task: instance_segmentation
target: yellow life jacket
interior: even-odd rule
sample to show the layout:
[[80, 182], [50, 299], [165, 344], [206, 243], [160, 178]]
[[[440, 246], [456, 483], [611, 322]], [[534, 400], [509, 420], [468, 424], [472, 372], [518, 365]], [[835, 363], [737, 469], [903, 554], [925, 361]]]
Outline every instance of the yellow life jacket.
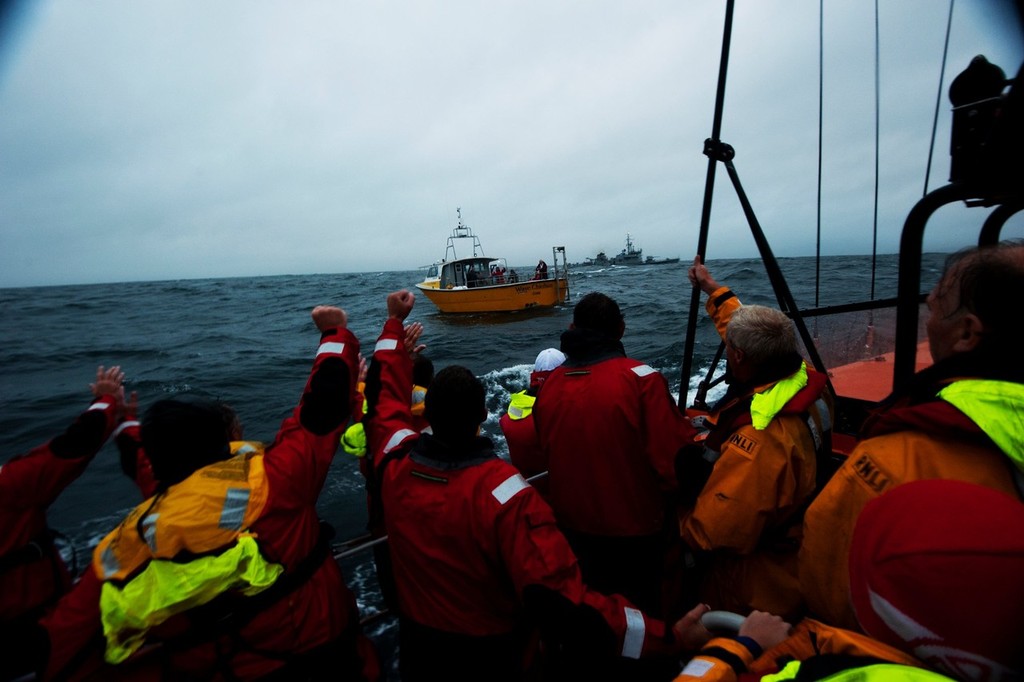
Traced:
[[422, 416], [425, 408], [425, 398], [428, 389], [418, 385], [414, 385], [412, 390], [411, 403], [411, 411], [414, 416]]
[[188, 478], [133, 509], [118, 527], [101, 540], [94, 553], [92, 568], [103, 582], [100, 599], [101, 618], [107, 643], [105, 658], [110, 663], [122, 662], [143, 644], [148, 630], [173, 616], [208, 602], [229, 589], [252, 595], [272, 586], [285, 569], [263, 559], [255, 538], [248, 530], [261, 514], [268, 498], [262, 444], [241, 441], [232, 444], [233, 457], [201, 468]]
[[[366, 455], [367, 447], [365, 428], [362, 422], [355, 422], [344, 431], [340, 439], [340, 443], [344, 451], [357, 458], [361, 458]], [[425, 399], [427, 388], [414, 384], [411, 399], [411, 414], [415, 417], [422, 417], [425, 407]], [[368, 411], [368, 404], [365, 398], [363, 410], [364, 414]]]
[[750, 410], [752, 424], [756, 430], [764, 430], [772, 420], [800, 390], [808, 385], [807, 362], [802, 362], [800, 368], [793, 374], [773, 384], [768, 390], [755, 394], [752, 398]]
[[[819, 679], [823, 682], [898, 682], [902, 681], [913, 682], [932, 682], [949, 681], [953, 679], [939, 673], [920, 668], [892, 663], [879, 663], [872, 665], [839, 671]], [[779, 682], [796, 679], [801, 665], [801, 661], [790, 661], [779, 673], [762, 676], [761, 682]]]
[[528, 417], [532, 414], [532, 410], [536, 400], [536, 396], [531, 395], [525, 390], [510, 395], [510, 402], [507, 411], [509, 416], [514, 422]]

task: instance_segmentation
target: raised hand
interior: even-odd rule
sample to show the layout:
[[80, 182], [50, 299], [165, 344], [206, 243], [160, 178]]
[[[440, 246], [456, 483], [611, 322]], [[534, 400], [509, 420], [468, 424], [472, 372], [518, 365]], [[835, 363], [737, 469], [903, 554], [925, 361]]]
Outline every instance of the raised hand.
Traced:
[[108, 369], [101, 365], [97, 369], [96, 378], [95, 382], [90, 384], [90, 389], [94, 397], [98, 398], [104, 395], [113, 395], [116, 401], [118, 408], [123, 410], [124, 402], [124, 390], [123, 385], [124, 373], [119, 366], [114, 366]]
[[122, 389], [124, 374], [119, 365], [106, 369], [102, 365], [97, 368], [96, 381], [90, 384], [90, 389], [95, 397], [108, 394], [116, 394], [119, 389]]
[[312, 311], [311, 315], [318, 329], [322, 332], [335, 328], [345, 328], [347, 323], [347, 316], [344, 310], [331, 306], [317, 306]]
[[719, 283], [714, 280], [706, 266], [702, 264], [699, 255], [694, 258], [693, 263], [688, 271], [688, 277], [692, 285], [698, 287], [705, 293], [710, 294], [720, 287]]
[[387, 298], [387, 308], [389, 317], [403, 321], [406, 319], [411, 312], [415, 301], [414, 295], [410, 292], [406, 290], [401, 290], [389, 294]]
[[410, 356], [414, 358], [427, 347], [423, 344], [417, 344], [423, 332], [423, 325], [417, 321], [404, 327], [405, 332], [404, 345]]

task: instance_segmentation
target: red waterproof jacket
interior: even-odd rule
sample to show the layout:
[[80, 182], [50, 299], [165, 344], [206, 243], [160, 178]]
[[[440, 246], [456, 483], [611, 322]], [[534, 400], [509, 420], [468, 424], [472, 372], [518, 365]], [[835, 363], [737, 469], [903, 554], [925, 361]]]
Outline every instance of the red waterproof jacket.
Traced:
[[536, 398], [527, 391], [514, 395], [508, 409], [500, 418], [499, 425], [506, 439], [510, 460], [520, 471], [527, 478], [545, 471], [545, 461], [533, 420], [532, 407]]
[[652, 536], [663, 531], [667, 509], [666, 493], [677, 489], [676, 456], [681, 447], [691, 443], [696, 431], [674, 402], [665, 379], [658, 371], [639, 361], [625, 357], [620, 344], [616, 353], [582, 356], [567, 352], [569, 359], [551, 373], [534, 406], [533, 419], [547, 460], [549, 500], [562, 528], [598, 536]]
[[64, 489], [82, 473], [111, 434], [117, 424], [118, 415], [114, 396], [106, 395], [97, 399], [63, 434], [23, 455], [14, 457], [0, 467], [0, 563], [0, 623], [6, 624], [54, 602], [70, 586], [70, 576], [53, 543], [47, 527], [46, 511]]
[[[285, 421], [263, 457], [269, 494], [263, 512], [251, 528], [267, 561], [284, 565], [286, 576], [314, 552], [320, 537], [320, 525], [315, 505], [351, 410], [358, 367], [358, 341], [346, 328], [325, 331], [299, 405]], [[187, 613], [172, 618], [150, 632], [150, 642], [161, 643], [163, 650], [153, 657], [161, 668], [191, 678], [216, 679], [227, 669], [235, 679], [254, 679], [281, 668], [287, 658], [336, 642], [338, 669], [355, 678], [359, 674], [348, 672], [360, 665], [356, 659], [358, 614], [353, 594], [346, 587], [340, 569], [329, 553], [310, 578], [280, 599], [270, 604], [235, 631], [221, 634], [216, 645], [208, 641], [189, 641], [184, 646], [182, 637], [204, 624]], [[44, 622], [50, 638], [51, 653], [46, 672], [47, 678], [60, 673], [82, 678], [92, 674], [101, 679], [116, 673], [101, 663], [102, 647], [83, 664], [80, 652], [102, 641], [99, 614], [99, 594], [102, 583], [94, 570], [88, 570], [75, 588], [59, 603], [55, 613]], [[132, 659], [117, 667], [133, 665]], [[165, 494], [174, 495], [174, 485]]]
[[[376, 345], [373, 362], [379, 367], [380, 396], [367, 426], [368, 443], [376, 472], [402, 616], [431, 631], [464, 637], [451, 651], [452, 656], [464, 656], [473, 639], [506, 634], [522, 628], [525, 620], [524, 593], [541, 591], [554, 596], [551, 601], [600, 615], [611, 634], [607, 639], [620, 655], [635, 658], [647, 653], [669, 653], [673, 637], [663, 622], [646, 617], [623, 598], [593, 592], [583, 584], [576, 560], [563, 535], [557, 529], [551, 509], [511, 464], [492, 454], [489, 439], [478, 438], [474, 451], [455, 453], [430, 435], [414, 431], [408, 401], [412, 364], [403, 347], [402, 322], [389, 318]], [[447, 652], [435, 652], [439, 660]]]

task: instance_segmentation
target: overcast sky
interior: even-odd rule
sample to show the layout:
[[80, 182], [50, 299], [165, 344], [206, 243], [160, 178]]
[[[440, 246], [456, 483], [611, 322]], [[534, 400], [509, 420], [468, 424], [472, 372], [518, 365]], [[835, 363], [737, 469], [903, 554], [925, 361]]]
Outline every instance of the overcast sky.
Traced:
[[[440, 259], [457, 210], [481, 238], [486, 254], [529, 265], [564, 244], [570, 261], [623, 248], [627, 231], [647, 255], [689, 257], [696, 249], [707, 162], [701, 151], [711, 129], [725, 9], [725, 0], [326, 1], [38, 0], [6, 10], [0, 47], [0, 286], [412, 269]], [[818, 143], [818, 0], [738, 0], [721, 139], [736, 147], [735, 167], [777, 255], [811, 255], [815, 250]], [[874, 207], [874, 3], [859, 0], [825, 2], [822, 252], [830, 254], [870, 253]], [[944, 0], [880, 0], [881, 98], [879, 252], [895, 253], [905, 214], [923, 193], [949, 4]], [[1009, 2], [960, 0], [955, 8], [944, 90], [975, 54], [984, 54], [1013, 77], [1024, 54], [1020, 26]], [[751, 256], [757, 253], [724, 170], [719, 168], [708, 258]], [[929, 189], [948, 179], [949, 105], [943, 93]], [[925, 239], [931, 251], [964, 244], [955, 207]], [[1016, 217], [1005, 233], [1024, 233]]]

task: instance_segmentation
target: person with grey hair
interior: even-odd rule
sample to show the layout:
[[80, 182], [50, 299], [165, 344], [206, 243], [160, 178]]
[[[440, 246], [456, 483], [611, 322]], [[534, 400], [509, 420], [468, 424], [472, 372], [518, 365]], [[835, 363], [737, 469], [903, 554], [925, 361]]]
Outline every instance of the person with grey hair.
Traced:
[[706, 481], [700, 490], [690, 490], [690, 503], [680, 515], [680, 536], [700, 568], [698, 597], [713, 608], [748, 613], [753, 610], [767, 611], [789, 618], [800, 614], [801, 594], [797, 578], [797, 555], [801, 541], [803, 512], [817, 489], [818, 462], [831, 455], [831, 425], [835, 411], [826, 376], [808, 367], [799, 352], [792, 321], [780, 310], [758, 305], [742, 305], [731, 289], [718, 283], [697, 257], [688, 272], [690, 281], [708, 295], [707, 310], [726, 345], [728, 390], [704, 419], [703, 458], [685, 457], [683, 461], [700, 462], [705, 471], [690, 478]]
[[932, 365], [916, 373], [908, 382], [882, 401], [861, 427], [856, 446], [807, 511], [804, 542], [800, 550], [799, 573], [806, 606], [816, 618], [851, 630], [860, 627], [850, 597], [850, 575], [847, 564], [854, 528], [861, 512], [873, 499], [890, 494], [893, 489], [919, 479], [948, 479], [983, 485], [1024, 501], [1024, 356], [1019, 352], [1024, 325], [1016, 298], [1024, 289], [1024, 240], [1016, 239], [981, 247], [970, 247], [949, 255], [942, 274], [926, 301], [929, 311], [926, 327]]

